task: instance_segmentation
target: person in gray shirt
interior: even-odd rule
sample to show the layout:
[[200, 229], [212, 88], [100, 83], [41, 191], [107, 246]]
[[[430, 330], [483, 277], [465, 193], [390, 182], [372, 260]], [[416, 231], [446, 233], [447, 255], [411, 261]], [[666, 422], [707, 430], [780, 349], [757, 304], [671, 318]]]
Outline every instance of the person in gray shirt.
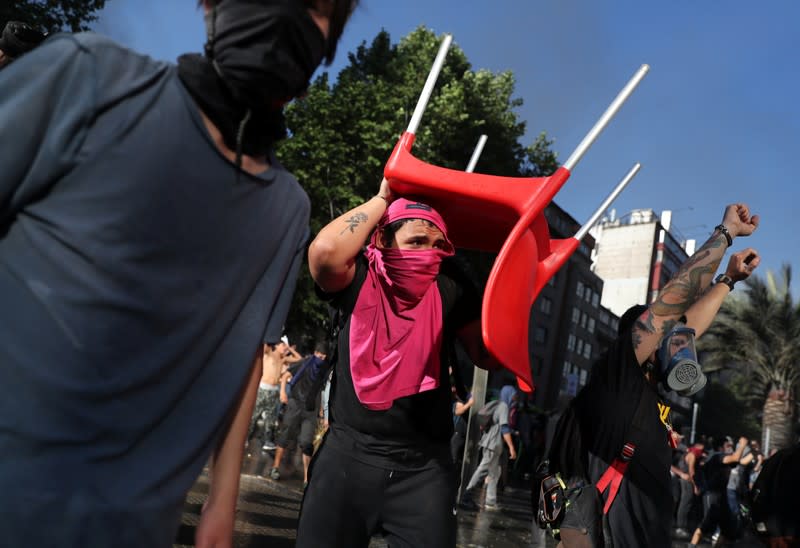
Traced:
[[231, 542], [242, 452], [261, 370], [261, 344], [278, 342], [308, 238], [309, 199], [296, 180], [272, 156], [273, 143], [284, 135], [282, 104], [301, 94], [322, 58], [332, 59], [337, 41], [353, 6], [352, 0], [224, 0], [205, 4], [209, 34], [205, 55], [181, 56], [177, 65], [159, 62], [91, 33], [56, 35], [0, 72], [0, 424], [0, 540], [6, 546], [171, 546], [177, 532], [185, 495], [211, 454], [212, 483], [197, 531], [197, 547]]

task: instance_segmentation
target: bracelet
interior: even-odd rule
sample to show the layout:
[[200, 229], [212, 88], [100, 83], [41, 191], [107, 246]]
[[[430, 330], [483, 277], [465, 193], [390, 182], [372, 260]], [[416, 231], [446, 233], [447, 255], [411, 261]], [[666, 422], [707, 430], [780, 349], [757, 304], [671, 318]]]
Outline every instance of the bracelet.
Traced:
[[727, 242], [728, 247], [732, 246], [733, 240], [733, 239], [728, 230], [723, 224], [720, 224], [715, 227], [715, 230], [717, 230], [721, 232], [725, 237]]
[[730, 291], [733, 291], [735, 282], [731, 277], [725, 274], [720, 274], [715, 278], [715, 283], [723, 283], [729, 287]]

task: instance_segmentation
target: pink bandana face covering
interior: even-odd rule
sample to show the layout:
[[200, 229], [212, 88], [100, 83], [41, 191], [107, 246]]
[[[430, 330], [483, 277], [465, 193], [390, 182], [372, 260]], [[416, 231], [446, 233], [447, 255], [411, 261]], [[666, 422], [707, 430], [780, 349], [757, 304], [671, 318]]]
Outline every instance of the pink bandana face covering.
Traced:
[[[350, 335], [350, 366], [356, 395], [364, 406], [372, 410], [385, 410], [390, 408], [394, 400], [438, 387], [440, 379], [440, 353], [443, 328], [442, 303], [436, 280], [442, 259], [455, 253], [453, 247], [447, 237], [445, 223], [439, 214], [429, 206], [399, 198], [391, 204], [379, 223], [365, 254], [368, 260], [367, 276], [360, 292], [351, 318]], [[418, 249], [377, 248], [376, 243], [380, 228], [400, 219], [425, 219], [441, 230], [445, 238], [444, 249]]]

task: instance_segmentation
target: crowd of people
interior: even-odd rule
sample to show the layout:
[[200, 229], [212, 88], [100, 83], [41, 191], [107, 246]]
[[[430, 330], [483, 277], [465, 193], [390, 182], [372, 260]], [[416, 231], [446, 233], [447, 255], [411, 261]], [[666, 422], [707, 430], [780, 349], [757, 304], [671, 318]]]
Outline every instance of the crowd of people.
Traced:
[[741, 536], [747, 517], [751, 489], [763, 465], [765, 457], [761, 451], [759, 442], [741, 437], [736, 442], [729, 436], [717, 438], [701, 438], [687, 445], [681, 442], [673, 453], [672, 475], [675, 525], [674, 537], [691, 541], [691, 545], [696, 545], [704, 538], [716, 541], [723, 539], [734, 540]]
[[[10, 546], [170, 546], [176, 534], [186, 493], [206, 462], [211, 481], [195, 540], [199, 548], [231, 545], [244, 446], [276, 451], [269, 477], [279, 480], [281, 462], [294, 442], [303, 453], [305, 491], [297, 531], [297, 547], [365, 547], [379, 534], [392, 546], [456, 546], [457, 462], [464, 441], [453, 434], [467, 412], [486, 415], [479, 466], [466, 485], [462, 506], [471, 505], [476, 488], [487, 481], [486, 508], [495, 507], [503, 467], [525, 441], [543, 450], [543, 484], [555, 486], [537, 514], [565, 546], [669, 546], [673, 512], [681, 535], [697, 544], [705, 534], [736, 535], [746, 487], [768, 498], [753, 475], [770, 471], [756, 444], [724, 438], [682, 448], [663, 394], [672, 391], [689, 398], [706, 384], [694, 347], [736, 282], [748, 278], [761, 259], [752, 247], [733, 253], [723, 274], [710, 283], [732, 241], [755, 232], [759, 220], [744, 203], [729, 205], [708, 241], [685, 263], [652, 304], [632, 307], [620, 320], [619, 337], [594, 365], [589, 382], [561, 414], [547, 452], [517, 420], [520, 394], [507, 385], [488, 409], [474, 410], [452, 355], [457, 340], [473, 364], [492, 370], [500, 367], [480, 344], [480, 293], [456, 262], [445, 219], [425, 201], [395, 195], [385, 179], [374, 196], [324, 226], [309, 245], [309, 201], [299, 182], [274, 158], [273, 144], [285, 135], [282, 105], [303, 93], [319, 63], [333, 60], [338, 39], [358, 0], [200, 0], [208, 22], [205, 55], [184, 55], [176, 65], [158, 62], [91, 33], [39, 35], [14, 26], [0, 38], [0, 118], [4, 144], [0, 154], [0, 362], [0, 489], [0, 538]], [[319, 295], [334, 311], [335, 334], [330, 351], [320, 348], [304, 358], [281, 337], [300, 265], [306, 260]], [[313, 442], [321, 412], [327, 413], [327, 430], [318, 445]], [[326, 378], [331, 380], [327, 404], [320, 401]]]

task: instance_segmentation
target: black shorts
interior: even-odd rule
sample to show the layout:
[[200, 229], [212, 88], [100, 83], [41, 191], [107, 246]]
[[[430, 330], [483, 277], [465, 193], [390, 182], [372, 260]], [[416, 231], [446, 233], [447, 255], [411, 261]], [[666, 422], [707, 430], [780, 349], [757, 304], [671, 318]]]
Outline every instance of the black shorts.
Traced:
[[291, 442], [296, 441], [304, 454], [310, 456], [313, 454], [313, 441], [318, 422], [317, 413], [314, 409], [310, 411], [305, 409], [302, 403], [290, 398], [283, 416], [278, 432], [276, 443], [279, 447], [287, 448]]

